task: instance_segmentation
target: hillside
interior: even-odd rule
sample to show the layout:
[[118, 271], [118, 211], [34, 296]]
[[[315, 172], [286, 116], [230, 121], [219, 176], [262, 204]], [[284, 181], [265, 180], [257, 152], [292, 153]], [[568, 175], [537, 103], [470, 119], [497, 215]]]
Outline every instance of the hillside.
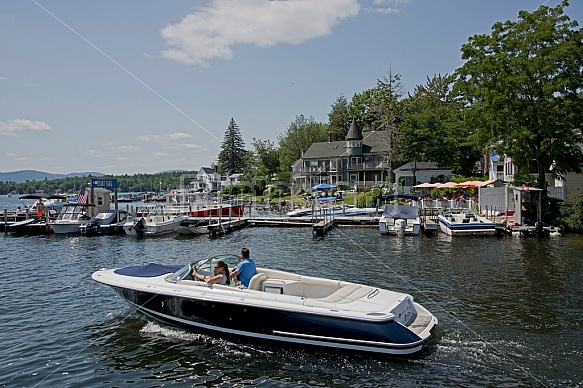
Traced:
[[55, 174], [34, 170], [19, 170], [21, 171], [5, 172], [0, 172], [0, 181], [5, 182], [9, 182], [22, 183], [28, 181], [41, 181], [45, 180], [61, 179], [71, 177], [81, 177], [90, 175], [96, 177], [105, 175], [97, 172], [78, 172], [66, 174]]

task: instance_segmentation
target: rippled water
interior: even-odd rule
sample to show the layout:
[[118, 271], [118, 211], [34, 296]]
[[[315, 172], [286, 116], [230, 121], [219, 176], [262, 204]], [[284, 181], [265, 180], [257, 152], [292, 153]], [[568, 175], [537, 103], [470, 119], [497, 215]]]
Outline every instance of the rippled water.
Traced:
[[[313, 238], [309, 228], [256, 228], [250, 227], [219, 239], [168, 237], [139, 240], [124, 236], [36, 236], [26, 237], [0, 236], [1, 287], [0, 386], [116, 386], [132, 384], [139, 386], [196, 385], [219, 386], [448, 386], [583, 385], [583, 348], [580, 343], [583, 333], [583, 236], [568, 236], [556, 239], [452, 238], [441, 235], [431, 238], [387, 238], [373, 228], [336, 228], [322, 238]], [[91, 281], [90, 274], [99, 268], [157, 262], [177, 264], [214, 253], [235, 252], [248, 245], [258, 264], [302, 273], [353, 281], [408, 292], [441, 320], [427, 348], [415, 356], [386, 357], [238, 342], [232, 343], [215, 336], [192, 333], [153, 321], [133, 311], [109, 288]]]

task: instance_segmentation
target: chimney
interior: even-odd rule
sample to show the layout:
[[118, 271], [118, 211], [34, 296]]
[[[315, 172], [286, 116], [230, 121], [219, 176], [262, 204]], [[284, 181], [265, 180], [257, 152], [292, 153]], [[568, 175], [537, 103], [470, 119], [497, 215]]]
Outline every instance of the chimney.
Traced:
[[371, 125], [371, 132], [376, 132], [376, 123], [373, 122]]
[[328, 131], [328, 143], [331, 143], [331, 131]]

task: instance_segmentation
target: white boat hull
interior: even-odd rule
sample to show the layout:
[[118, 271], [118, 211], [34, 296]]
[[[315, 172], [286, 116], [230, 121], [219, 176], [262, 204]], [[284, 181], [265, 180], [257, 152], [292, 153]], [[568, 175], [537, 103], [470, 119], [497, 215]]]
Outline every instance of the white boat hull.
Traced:
[[[208, 331], [222, 336], [227, 335], [349, 350], [390, 354], [408, 354], [420, 351], [438, 322], [437, 318], [413, 300], [411, 295], [343, 281], [313, 277], [258, 267], [257, 273], [251, 280], [248, 288], [214, 284], [189, 279], [188, 275], [192, 270], [190, 266], [179, 268], [150, 264], [145, 266], [96, 271], [92, 276], [94, 280], [112, 287], [133, 307], [153, 317], [190, 329]], [[225, 255], [213, 258], [214, 262], [223, 260], [231, 266], [238, 260], [237, 256]], [[199, 265], [197, 271], [204, 274], [209, 273]], [[212, 268], [213, 261], [209, 259], [205, 268]]]
[[450, 236], [496, 236], [496, 224], [488, 219], [477, 214], [476, 212], [465, 209], [445, 209], [438, 217], [440, 231]]

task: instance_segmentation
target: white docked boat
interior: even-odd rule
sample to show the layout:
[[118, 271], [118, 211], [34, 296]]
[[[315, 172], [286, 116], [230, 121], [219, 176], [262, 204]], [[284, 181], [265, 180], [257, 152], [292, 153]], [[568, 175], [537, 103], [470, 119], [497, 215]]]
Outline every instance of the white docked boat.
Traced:
[[209, 234], [210, 232], [208, 227], [210, 223], [208, 219], [206, 220], [198, 220], [186, 219], [176, 228], [176, 232], [181, 235], [196, 235]]
[[418, 205], [418, 198], [411, 195], [390, 195], [386, 197], [386, 201], [396, 201], [396, 203], [386, 205], [383, 213], [379, 221], [379, 227], [381, 235], [419, 235], [421, 228], [421, 222]]
[[161, 209], [153, 209], [146, 215], [131, 220], [125, 223], [123, 228], [126, 234], [139, 237], [146, 236], [155, 236], [174, 233], [176, 228], [181, 224], [185, 217], [179, 213], [166, 211]]
[[477, 211], [471, 209], [449, 208], [445, 208], [438, 216], [438, 221], [440, 226], [440, 230], [450, 236], [477, 235], [481, 235], [492, 236], [496, 235], [496, 224], [485, 217], [481, 216]]
[[111, 287], [134, 308], [148, 315], [169, 323], [199, 332], [209, 332], [217, 335], [283, 343], [331, 348], [353, 351], [393, 354], [410, 354], [420, 351], [438, 322], [437, 318], [426, 309], [414, 301], [411, 295], [366, 285], [258, 267], [256, 275], [251, 278], [248, 289], [230, 285], [208, 284], [191, 277], [193, 266], [201, 275], [210, 275], [216, 262], [222, 259], [231, 269], [240, 258], [235, 255], [222, 255], [204, 259], [182, 267], [153, 264], [117, 269], [105, 269], [94, 272], [91, 277], [96, 281]]
[[88, 215], [88, 209], [95, 205], [82, 203], [65, 203], [57, 217], [54, 221], [49, 221], [48, 226], [52, 229], [55, 234], [76, 234], [80, 233], [80, 227], [82, 223], [87, 222], [90, 218]]

